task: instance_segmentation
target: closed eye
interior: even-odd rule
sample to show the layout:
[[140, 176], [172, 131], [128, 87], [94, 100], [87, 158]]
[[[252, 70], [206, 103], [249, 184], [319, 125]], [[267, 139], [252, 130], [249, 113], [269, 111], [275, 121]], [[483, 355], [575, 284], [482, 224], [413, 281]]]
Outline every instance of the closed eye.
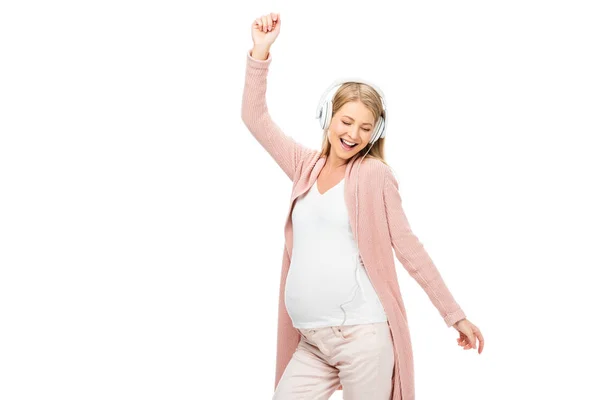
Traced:
[[[344, 122], [346, 121], [341, 121], [346, 125], [352, 125], [349, 123]], [[369, 132], [370, 130], [371, 129], [366, 129], [362, 128], [366, 131]]]

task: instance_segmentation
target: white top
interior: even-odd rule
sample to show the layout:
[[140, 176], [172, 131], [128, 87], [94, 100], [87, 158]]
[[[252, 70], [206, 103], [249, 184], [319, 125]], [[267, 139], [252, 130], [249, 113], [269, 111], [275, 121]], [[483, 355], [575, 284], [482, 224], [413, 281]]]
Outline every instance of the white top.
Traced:
[[[285, 289], [285, 304], [294, 327], [304, 329], [331, 326], [360, 324], [387, 321], [387, 316], [366, 272], [351, 230], [348, 211], [344, 198], [345, 178], [322, 195], [318, 191], [316, 180], [310, 189], [296, 200], [292, 213], [293, 245], [290, 268], [288, 272]], [[340, 307], [342, 303], [347, 316], [344, 323], [344, 311]]]

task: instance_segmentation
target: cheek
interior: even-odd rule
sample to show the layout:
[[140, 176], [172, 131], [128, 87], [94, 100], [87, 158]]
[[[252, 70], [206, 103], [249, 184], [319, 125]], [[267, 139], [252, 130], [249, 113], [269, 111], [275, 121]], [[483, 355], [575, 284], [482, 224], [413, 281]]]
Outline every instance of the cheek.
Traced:
[[332, 122], [332, 126], [333, 126], [335, 131], [338, 132], [344, 132], [348, 131], [349, 126], [345, 125], [341, 120], [337, 120]]

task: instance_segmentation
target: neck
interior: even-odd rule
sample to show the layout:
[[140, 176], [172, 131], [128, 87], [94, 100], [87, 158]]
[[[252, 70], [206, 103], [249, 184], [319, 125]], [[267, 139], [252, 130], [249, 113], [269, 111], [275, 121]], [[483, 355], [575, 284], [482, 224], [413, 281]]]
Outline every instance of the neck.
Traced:
[[329, 173], [341, 170], [341, 169], [345, 170], [347, 163], [351, 160], [346, 160], [339, 157], [332, 151], [330, 151], [330, 154], [326, 157], [326, 161], [323, 169]]

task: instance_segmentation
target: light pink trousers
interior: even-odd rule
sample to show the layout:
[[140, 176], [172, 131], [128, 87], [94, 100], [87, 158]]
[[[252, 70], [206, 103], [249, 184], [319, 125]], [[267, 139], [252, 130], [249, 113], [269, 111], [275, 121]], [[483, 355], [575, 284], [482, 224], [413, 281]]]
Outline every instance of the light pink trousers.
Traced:
[[343, 400], [389, 400], [391, 396], [394, 361], [393, 345], [388, 322], [387, 322], [325, 327], [314, 329], [298, 329], [301, 335], [301, 339], [277, 386], [272, 400], [328, 400], [341, 383], [343, 387]]

